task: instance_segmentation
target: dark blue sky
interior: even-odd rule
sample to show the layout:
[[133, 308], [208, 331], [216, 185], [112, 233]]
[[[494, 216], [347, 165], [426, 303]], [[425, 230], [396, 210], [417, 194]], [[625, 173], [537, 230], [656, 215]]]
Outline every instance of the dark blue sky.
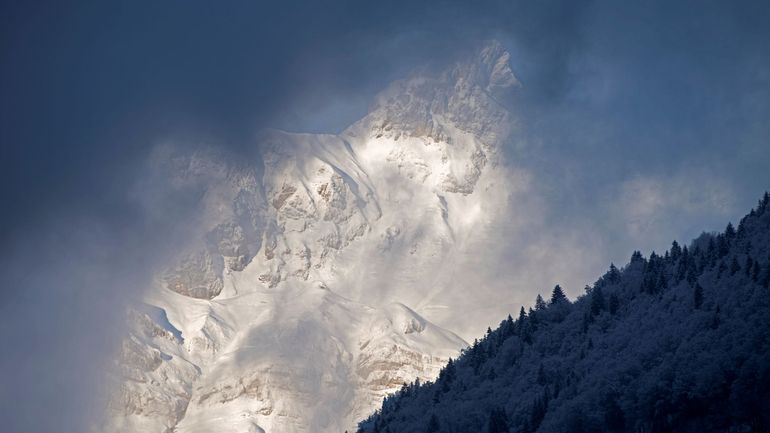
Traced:
[[[545, 7], [525, 12], [533, 17], [525, 20], [506, 1], [484, 5], [449, 1], [425, 2], [233, 2], [226, 7], [203, 1], [123, 2], [118, 5], [96, 1], [73, 2], [4, 2], [0, 16], [0, 46], [3, 64], [0, 73], [0, 141], [3, 147], [1, 189], [4, 202], [14, 204], [1, 216], [0, 239], [7, 239], [19, 225], [37, 221], [55, 209], [100, 212], [122, 207], [120, 192], [136, 164], [159, 135], [174, 133], [215, 136], [229, 146], [244, 148], [255, 129], [266, 124], [301, 129], [303, 122], [313, 129], [337, 129], [361, 114], [366, 99], [379, 87], [423, 62], [443, 62], [474, 41], [500, 33], [506, 36], [517, 22], [559, 29], [554, 35], [529, 36], [547, 62], [571, 49], [575, 39], [571, 12], [578, 10], [580, 2], [563, 9]], [[534, 28], [519, 32], [543, 32]], [[318, 119], [317, 111], [329, 113]], [[330, 112], [329, 101], [337, 102]]]
[[445, 64], [486, 38], [498, 38], [513, 54], [513, 67], [524, 86], [515, 108], [523, 129], [508, 150], [514, 164], [538, 174], [538, 191], [548, 205], [547, 222], [597, 239], [596, 262], [623, 262], [632, 249], [662, 248], [674, 237], [685, 241], [703, 230], [715, 230], [745, 214], [770, 184], [770, 3], [758, 1], [479, 1], [217, 2], [165, 1], [129, 2], [83, 1], [3, 1], [0, 7], [0, 212], [0, 336], [3, 349], [0, 371], [15, 373], [0, 381], [0, 419], [12, 431], [52, 431], [50, 422], [36, 416], [35, 407], [50, 406], [49, 418], [76, 431], [88, 404], [61, 397], [90, 389], [96, 379], [83, 379], [111, 340], [110, 318], [125, 293], [143, 285], [157, 253], [147, 247], [170, 227], [148, 222], [131, 197], [141, 166], [158, 140], [172, 136], [192, 144], [206, 140], [247, 155], [255, 152], [254, 132], [265, 125], [298, 131], [336, 131], [363, 115], [369, 99], [380, 88], [418, 66]]
[[[758, 185], [767, 162], [768, 66], [768, 6], [762, 2], [646, 2], [642, 4], [551, 0], [542, 2], [454, 2], [234, 2], [226, 7], [203, 1], [126, 2], [116, 5], [105, 2], [3, 2], [0, 18], [0, 140], [3, 152], [0, 189], [6, 207], [0, 226], [0, 239], [6, 241], [25, 224], [38, 224], [54, 212], [129, 213], [121, 193], [156, 138], [168, 134], [215, 136], [224, 145], [248, 151], [253, 131], [266, 124], [291, 129], [336, 130], [361, 115], [372, 92], [422, 63], [447, 61], [480, 39], [497, 36], [515, 52], [514, 67], [526, 87], [525, 117], [559, 123], [539, 130], [535, 121], [528, 122], [531, 132], [571, 165], [593, 160], [611, 170], [627, 171], [629, 165], [672, 169], [671, 160], [716, 165], [747, 185]], [[610, 163], [609, 152], [622, 152], [626, 156]]]

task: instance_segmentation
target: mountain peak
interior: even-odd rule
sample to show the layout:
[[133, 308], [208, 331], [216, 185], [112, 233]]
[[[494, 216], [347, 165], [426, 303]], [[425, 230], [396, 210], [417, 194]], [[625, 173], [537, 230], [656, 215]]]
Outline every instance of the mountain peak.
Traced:
[[[395, 83], [379, 95], [371, 113], [339, 135], [288, 133], [270, 129], [257, 136], [261, 157], [254, 161], [232, 161], [206, 151], [189, 156], [169, 154], [157, 171], [170, 176], [171, 189], [189, 190], [200, 200], [194, 238], [143, 299], [162, 313], [147, 317], [134, 315], [115, 377], [118, 382], [111, 405], [115, 409], [112, 432], [176, 430], [180, 433], [262, 431], [285, 433], [343, 431], [407, 382], [434, 379], [445, 362], [467, 344], [459, 335], [468, 332], [474, 321], [462, 294], [474, 280], [473, 262], [488, 252], [485, 242], [508, 224], [509, 178], [505, 166], [496, 163], [498, 150], [512, 125], [512, 114], [498, 101], [499, 92], [519, 85], [508, 63], [510, 57], [500, 44], [491, 42], [440, 72], [422, 72]], [[179, 331], [179, 340], [167, 328]]]
[[[441, 160], [470, 161], [469, 165], [449, 170], [443, 190], [450, 192], [470, 193], [485, 164], [496, 161], [496, 151], [500, 144], [509, 138], [515, 123], [511, 113], [502, 101], [510, 101], [510, 96], [520, 85], [510, 65], [510, 54], [498, 41], [488, 41], [464, 60], [455, 62], [440, 72], [421, 70], [404, 79], [394, 82], [376, 96], [369, 114], [343, 132], [343, 136], [352, 142], [367, 142], [369, 146], [395, 146], [408, 153], [427, 146], [434, 148]], [[417, 139], [416, 143], [404, 144], [408, 139]]]
[[522, 86], [515, 74], [510, 64], [511, 58], [510, 52], [505, 49], [499, 41], [495, 40], [491, 40], [486, 42], [478, 52], [477, 69], [480, 75], [480, 82], [486, 82], [485, 90], [493, 96]]

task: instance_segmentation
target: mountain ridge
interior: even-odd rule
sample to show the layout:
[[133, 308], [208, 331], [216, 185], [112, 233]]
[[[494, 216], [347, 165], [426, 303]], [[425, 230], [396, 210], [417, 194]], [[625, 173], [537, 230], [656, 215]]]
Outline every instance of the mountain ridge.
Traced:
[[358, 432], [457, 432], [461, 431], [516, 432], [668, 432], [731, 431], [763, 432], [770, 428], [770, 349], [768, 317], [770, 311], [770, 197], [766, 192], [756, 207], [740, 221], [737, 229], [730, 223], [722, 233], [704, 234], [683, 248], [675, 240], [663, 256], [652, 252], [647, 259], [637, 251], [622, 269], [613, 266], [574, 302], [568, 302], [561, 287], [556, 286], [548, 303], [539, 295], [533, 308], [521, 310], [516, 321], [510, 316], [444, 367], [435, 382], [409, 384], [387, 399], [376, 413], [360, 423]]

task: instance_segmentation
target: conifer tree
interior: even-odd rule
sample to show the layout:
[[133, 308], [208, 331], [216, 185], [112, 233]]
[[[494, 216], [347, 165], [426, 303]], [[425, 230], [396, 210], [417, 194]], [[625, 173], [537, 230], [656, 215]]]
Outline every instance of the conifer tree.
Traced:
[[528, 317], [523, 306], [522, 306], [520, 310], [519, 318], [517, 322], [518, 326], [519, 336], [521, 340], [528, 344], [532, 344], [532, 329], [530, 323], [529, 323], [531, 318]]
[[725, 230], [725, 236], [728, 241], [730, 241], [736, 237], [736, 232], [732, 224], [728, 223]]
[[757, 206], [757, 215], [761, 215], [764, 214], [767, 209], [768, 204], [770, 204], [770, 194], [766, 191], [765, 190], [765, 194], [759, 202], [759, 206]]
[[696, 285], [693, 291], [693, 300], [695, 309], [699, 309], [702, 305], [703, 301], [703, 289], [700, 284], [696, 284]]
[[509, 337], [514, 334], [515, 330], [515, 327], [514, 322], [510, 314], [509, 313], [505, 321], [505, 323], [504, 332], [500, 335], [504, 334], [503, 337], [504, 339]]
[[758, 261], [755, 260], [753, 264], [752, 275], [752, 281], [757, 282], [759, 281], [759, 276], [761, 272], [760, 266]]
[[546, 304], [541, 295], [539, 294], [538, 294], [535, 301], [535, 310], [538, 311], [543, 310], [546, 308]]
[[725, 235], [721, 234], [717, 236], [717, 253], [719, 258], [725, 257], [728, 253], [729, 251], [729, 246]]
[[536, 330], [539, 324], [539, 320], [538, 316], [535, 311], [530, 306], [528, 313], [528, 322], [529, 326], [533, 331]]
[[737, 259], [738, 258], [734, 256], [730, 267], [730, 276], [735, 275], [739, 270], [740, 272], [741, 267]]
[[586, 312], [583, 317], [582, 326], [582, 332], [586, 334], [588, 330], [591, 323], [593, 323], [593, 316], [589, 313], [591, 312]]
[[672, 246], [670, 250], [670, 254], [672, 261], [676, 261], [680, 258], [682, 251], [677, 241], [672, 241]]
[[534, 402], [531, 410], [531, 414], [529, 424], [529, 431], [537, 431], [544, 418], [548, 408], [548, 397], [545, 392], [544, 395], [536, 398]]
[[[745, 239], [746, 235], [745, 219], [744, 217], [739, 223], [736, 236], [737, 239]], [[750, 241], [749, 244], [750, 246]]]
[[440, 427], [440, 425], [438, 419], [435, 414], [432, 414], [427, 425], [426, 430], [427, 433], [435, 433], [439, 431]]
[[566, 301], [567, 299], [566, 295], [564, 293], [562, 288], [557, 284], [554, 288], [551, 296], [550, 303], [551, 305], [555, 305], [563, 301]]
[[448, 389], [448, 385], [452, 383], [456, 375], [456, 368], [455, 363], [451, 357], [450, 357], [445, 367], [440, 371], [438, 381], [444, 385], [444, 391], [446, 392]]
[[611, 315], [615, 315], [617, 313], [619, 306], [619, 299], [616, 293], [612, 293], [609, 298], [608, 305], [608, 310]]
[[605, 299], [602, 290], [600, 286], [595, 286], [591, 291], [591, 303], [590, 307], [591, 313], [594, 316], [598, 315], [605, 307]]
[[518, 323], [519, 327], [524, 326], [522, 325], [526, 322], [527, 316], [526, 312], [523, 306], [520, 308], [520, 312], [517, 323]]

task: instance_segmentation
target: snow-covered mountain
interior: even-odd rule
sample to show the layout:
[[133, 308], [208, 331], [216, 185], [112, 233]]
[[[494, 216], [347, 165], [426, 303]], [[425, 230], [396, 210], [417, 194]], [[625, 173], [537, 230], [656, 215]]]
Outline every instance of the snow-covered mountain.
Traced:
[[338, 135], [302, 134], [271, 131], [261, 134], [254, 145], [262, 155], [250, 162], [206, 149], [186, 153], [169, 146], [158, 149], [153, 168], [172, 190], [196, 198], [193, 237], [178, 249], [177, 259], [128, 314], [130, 333], [124, 340], [113, 377], [115, 383], [108, 432], [340, 432], [351, 429], [403, 383], [436, 378], [440, 368], [466, 344], [459, 335], [472, 335], [479, 325], [468, 312], [481, 307], [467, 293], [472, 290], [483, 296], [485, 288], [472, 284], [474, 268], [489, 255], [490, 242], [508, 222], [512, 174], [499, 150], [516, 126], [511, 114], [500, 101], [509, 100], [519, 84], [509, 65], [509, 55], [496, 41], [484, 45], [474, 56], [439, 73], [420, 73], [394, 83], [378, 95], [368, 115]]

